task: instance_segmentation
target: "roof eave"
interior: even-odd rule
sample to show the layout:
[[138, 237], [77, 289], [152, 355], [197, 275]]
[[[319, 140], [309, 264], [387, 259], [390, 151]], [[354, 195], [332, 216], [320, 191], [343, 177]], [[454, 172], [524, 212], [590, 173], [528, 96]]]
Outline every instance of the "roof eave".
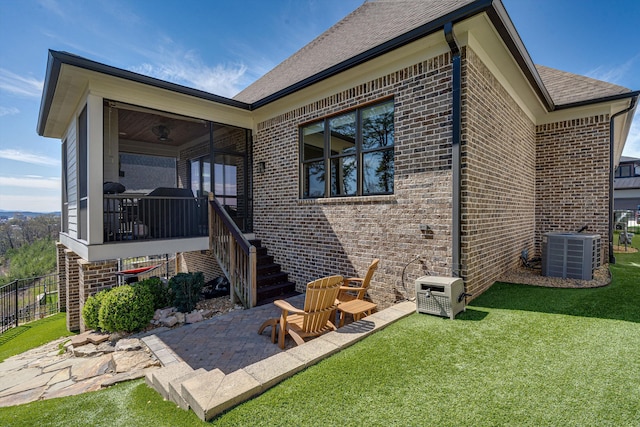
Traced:
[[558, 105], [555, 106], [555, 110], [561, 110], [579, 107], [592, 105], [602, 103], [612, 102], [629, 98], [632, 98], [640, 96], [640, 91], [630, 91], [625, 93], [608, 96], [580, 101]]
[[136, 73], [93, 61], [61, 51], [49, 50], [49, 55], [37, 127], [38, 135], [43, 136], [53, 100], [62, 65], [67, 65], [142, 84], [202, 99], [237, 108], [247, 110], [251, 110], [251, 105], [240, 101], [192, 88]]
[[458, 22], [469, 18], [483, 12], [491, 10], [495, 0], [478, 0], [426, 24], [425, 24], [395, 38], [344, 61], [263, 98], [251, 104], [252, 109], [257, 109], [321, 81], [369, 61], [438, 31], [444, 28], [445, 24], [451, 22]]

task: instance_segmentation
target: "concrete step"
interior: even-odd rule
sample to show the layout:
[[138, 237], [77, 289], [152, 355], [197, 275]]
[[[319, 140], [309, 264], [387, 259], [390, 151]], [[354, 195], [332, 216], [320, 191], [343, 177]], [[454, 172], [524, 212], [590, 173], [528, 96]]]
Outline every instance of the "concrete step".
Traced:
[[182, 396], [197, 416], [202, 420], [209, 420], [214, 416], [262, 392], [262, 386], [255, 378], [241, 369], [226, 376], [220, 369], [215, 369], [190, 379], [182, 383]]
[[190, 406], [188, 402], [183, 398], [182, 393], [182, 385], [184, 382], [196, 377], [206, 374], [207, 372], [203, 367], [175, 378], [169, 382], [169, 400], [177, 404], [181, 408], [185, 410], [189, 410]]
[[177, 378], [182, 377], [195, 371], [185, 362], [181, 362], [150, 372], [145, 376], [145, 380], [148, 385], [153, 388], [166, 400], [170, 400], [169, 382]]

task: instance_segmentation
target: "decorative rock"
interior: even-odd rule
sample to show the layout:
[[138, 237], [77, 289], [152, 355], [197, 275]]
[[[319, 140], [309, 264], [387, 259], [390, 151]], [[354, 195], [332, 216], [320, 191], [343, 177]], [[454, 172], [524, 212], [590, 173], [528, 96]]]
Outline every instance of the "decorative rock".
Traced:
[[168, 308], [160, 309], [155, 310], [154, 319], [157, 320], [168, 317], [169, 316], [173, 313], [175, 312], [175, 308], [171, 307]]
[[204, 319], [205, 318], [209, 318], [213, 314], [213, 310], [207, 309], [203, 309], [205, 310], [201, 310], [200, 312]]
[[185, 314], [181, 312], [176, 312], [174, 315], [179, 323], [185, 323]]
[[115, 349], [111, 342], [104, 342], [100, 344], [97, 347], [98, 352], [105, 353], [111, 353], [115, 351]]
[[136, 351], [141, 349], [142, 345], [139, 339], [131, 338], [126, 339], [122, 339], [116, 343], [115, 351]]
[[201, 313], [197, 311], [193, 311], [195, 312], [188, 313], [185, 317], [185, 322], [188, 323], [195, 323], [200, 322], [204, 319]]
[[89, 344], [91, 343], [77, 347], [72, 347], [74, 357], [90, 357], [98, 355], [100, 352], [95, 344]]
[[164, 326], [168, 327], [172, 327], [178, 323], [178, 321], [175, 316], [169, 316], [171, 317], [167, 317], [160, 319], [160, 323]]
[[158, 361], [153, 359], [150, 355], [143, 351], [137, 351], [135, 352], [117, 352], [113, 354], [113, 361], [115, 368], [115, 372], [119, 373], [137, 370], [147, 368], [153, 366], [161, 366]]
[[94, 332], [96, 331], [92, 331], [87, 337], [88, 341], [92, 343], [97, 345], [106, 341], [109, 340], [109, 334]]

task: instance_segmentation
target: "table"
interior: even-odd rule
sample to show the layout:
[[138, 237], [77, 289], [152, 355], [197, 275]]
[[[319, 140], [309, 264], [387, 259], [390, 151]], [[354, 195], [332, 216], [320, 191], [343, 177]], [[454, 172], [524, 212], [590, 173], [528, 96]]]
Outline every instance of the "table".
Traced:
[[340, 323], [339, 327], [342, 327], [344, 324], [344, 319], [345, 313], [352, 314], [354, 321], [360, 320], [363, 316], [363, 314], [370, 315], [373, 309], [375, 309], [377, 305], [368, 301], [357, 299], [342, 303], [341, 302], [336, 309], [340, 310]]

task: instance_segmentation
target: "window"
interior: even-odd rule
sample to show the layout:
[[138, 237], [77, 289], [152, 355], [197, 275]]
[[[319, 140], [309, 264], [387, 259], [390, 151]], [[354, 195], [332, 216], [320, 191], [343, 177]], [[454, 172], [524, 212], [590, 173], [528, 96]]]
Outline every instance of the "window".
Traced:
[[387, 102], [365, 107], [304, 126], [300, 129], [301, 151], [301, 192], [303, 198], [338, 197], [383, 194], [393, 194], [394, 188], [394, 105], [392, 100]]

